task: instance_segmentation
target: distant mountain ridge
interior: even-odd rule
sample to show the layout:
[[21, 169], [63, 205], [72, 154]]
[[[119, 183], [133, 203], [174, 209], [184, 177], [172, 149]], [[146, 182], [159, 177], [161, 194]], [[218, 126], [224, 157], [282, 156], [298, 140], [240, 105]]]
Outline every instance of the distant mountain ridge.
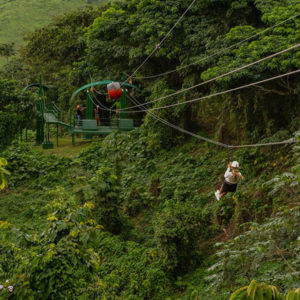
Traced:
[[54, 16], [60, 15], [71, 10], [89, 5], [97, 5], [108, 0], [0, 0], [0, 44], [14, 42], [17, 46], [24, 43], [23, 38], [24, 34], [32, 31], [49, 23]]

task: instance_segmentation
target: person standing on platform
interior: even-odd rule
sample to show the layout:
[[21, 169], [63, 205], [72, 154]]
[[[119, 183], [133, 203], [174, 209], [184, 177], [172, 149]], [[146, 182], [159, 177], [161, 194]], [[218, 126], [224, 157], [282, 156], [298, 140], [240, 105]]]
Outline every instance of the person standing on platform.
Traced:
[[77, 105], [76, 111], [78, 119], [77, 122], [77, 124], [78, 128], [81, 124], [82, 116], [82, 112], [86, 109], [84, 108], [81, 109], [80, 105]]
[[95, 118], [95, 119], [97, 122], [97, 126], [100, 126], [101, 125], [100, 116], [100, 108], [98, 104], [94, 110]]

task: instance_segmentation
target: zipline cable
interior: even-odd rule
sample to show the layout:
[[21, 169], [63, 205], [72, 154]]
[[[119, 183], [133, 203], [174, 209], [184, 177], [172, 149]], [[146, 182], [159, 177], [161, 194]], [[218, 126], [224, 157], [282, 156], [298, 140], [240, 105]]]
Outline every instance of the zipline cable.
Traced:
[[[93, 99], [94, 97], [95, 101], [92, 99], [91, 99], [93, 103], [95, 106], [100, 105], [98, 106], [102, 108], [102, 110], [110, 112], [115, 112], [117, 111], [112, 109], [108, 107], [106, 107], [103, 103], [102, 105], [101, 101], [96, 97], [97, 96], [92, 93], [93, 95]], [[127, 93], [127, 98], [131, 100], [133, 99], [130, 99], [129, 95]], [[133, 119], [136, 120], [141, 120], [139, 119]], [[94, 102], [96, 101], [97, 103]]]
[[[142, 77], [135, 76], [131, 76], [134, 78], [138, 80], [147, 79], [151, 79], [167, 75], [173, 73], [173, 72], [177, 72], [181, 70], [209, 59], [228, 50], [233, 49], [239, 45], [270, 30], [275, 28], [284, 23], [300, 16], [300, 14], [296, 14], [298, 15], [293, 16], [278, 23], [259, 32], [239, 42], [228, 47], [215, 52], [210, 55], [209, 55], [194, 62], [177, 68], [172, 70], [166, 71], [166, 72], [150, 76], [140, 76]], [[129, 76], [129, 73], [125, 75]]]
[[[230, 71], [226, 73], [210, 79], [206, 81], [199, 83], [195, 85], [175, 92], [159, 98], [153, 100], [146, 103], [147, 104], [155, 103], [155, 102], [171, 97], [198, 87], [202, 86], [206, 84], [217, 80], [249, 67], [257, 64], [269, 59], [277, 56], [284, 53], [292, 50], [296, 48], [300, 47], [300, 43], [290, 47], [258, 60], [246, 65], [240, 67]], [[142, 104], [134, 106], [133, 106], [129, 108], [121, 109], [122, 111], [127, 110], [135, 108], [141, 106]]]
[[[213, 97], [218, 96], [232, 92], [246, 88], [274, 80], [291, 75], [296, 74], [300, 72], [300, 69], [294, 71], [266, 79], [256, 82], [248, 84], [238, 87], [234, 88], [224, 91], [205, 96], [181, 102], [179, 102], [163, 106], [152, 108], [146, 110], [142, 110], [143, 111], [151, 111], [164, 109], [177, 106], [182, 105], [189, 103], [195, 102]], [[140, 111], [127, 111], [127, 113], [134, 113], [141, 112], [141, 110]]]
[[[91, 98], [92, 101], [95, 106], [98, 106], [102, 108], [103, 110], [111, 112], [112, 110], [113, 112], [113, 110], [107, 107], [103, 104], [98, 99], [94, 94], [95, 93], [92, 93], [93, 97], [93, 98]], [[95, 101], [98, 103], [95, 103], [93, 99], [94, 97]]]
[[125, 82], [129, 80], [130, 78], [131, 77], [145, 64], [155, 52], [159, 49], [161, 45], [167, 38], [186, 14], [192, 7], [196, 1], [197, 0], [193, 0], [186, 10], [184, 12], [175, 23], [173, 26], [160, 42], [159, 42], [153, 50], [148, 56], [142, 63], [132, 74], [132, 75], [127, 78]]
[[[283, 74], [266, 79], [256, 82], [248, 84], [238, 87], [227, 90], [209, 95], [181, 102], [179, 102], [163, 106], [153, 108], [136, 110], [137, 111], [126, 111], [126, 113], [136, 113], [147, 112], [164, 109], [177, 106], [179, 105], [183, 105], [189, 103], [196, 102], [213, 97], [218, 96], [246, 88], [253, 86], [255, 86], [259, 84], [271, 81], [291, 75], [296, 74], [300, 72], [300, 69], [293, 71]], [[137, 102], [140, 104], [134, 107], [141, 107], [145, 108], [148, 103], [141, 104], [143, 103]], [[117, 110], [110, 110], [115, 112]]]
[[[156, 119], [167, 126], [168, 126], [183, 133], [187, 134], [196, 138], [215, 145], [220, 146], [224, 148], [241, 148], [258, 147], [271, 146], [276, 145], [293, 144], [299, 142], [294, 138], [293, 138], [286, 140], [277, 142], [263, 143], [252, 144], [244, 145], [230, 145], [215, 141], [202, 136], [198, 135], [178, 126], [167, 121], [161, 118], [150, 112], [150, 116]], [[135, 103], [141, 103], [133, 97], [133, 99], [130, 95], [129, 98]], [[142, 107], [145, 108], [145, 106]]]
[[[98, 94], [104, 96], [108, 95], [108, 93], [103, 92], [105, 93], [103, 93], [99, 91], [93, 86], [93, 91], [94, 91]], [[89, 71], [89, 75], [91, 82], [94, 82], [94, 80], [93, 80], [90, 72]]]
[[94, 87], [94, 91], [99, 95], [106, 96], [108, 95], [108, 93], [104, 93], [100, 92], [96, 89]]
[[[130, 100], [134, 103], [140, 105], [138, 106], [142, 106], [140, 111], [138, 112], [143, 112], [148, 111], [148, 113], [151, 117], [168, 126], [183, 133], [187, 134], [196, 138], [215, 145], [220, 146], [224, 148], [231, 148], [229, 149], [238, 148], [260, 147], [269, 146], [280, 145], [297, 143], [298, 141], [294, 138], [293, 138], [286, 140], [277, 142], [263, 143], [252, 144], [242, 145], [230, 145], [215, 141], [202, 136], [196, 134], [178, 126], [167, 121], [159, 117], [153, 113], [146, 109], [145, 105], [142, 104], [136, 99], [133, 96], [127, 95]], [[300, 68], [299, 70], [285, 74], [275, 77], [278, 78], [283, 77], [283, 75], [288, 76], [288, 75], [300, 72]], [[95, 101], [96, 100], [102, 106], [104, 110], [109, 111], [114, 111], [106, 107], [98, 101], [94, 94]], [[95, 103], [92, 98], [92, 102], [93, 102], [95, 106], [97, 104]]]
[[[259, 84], [271, 81], [291, 75], [296, 74], [300, 72], [300, 69], [293, 71], [283, 74], [266, 79], [256, 82], [248, 84], [234, 88], [216, 93], [209, 95], [201, 97], [188, 100], [187, 101], [179, 102], [163, 106], [153, 108], [136, 110], [137, 111], [126, 111], [126, 113], [136, 113], [147, 112], [164, 109], [181, 105], [188, 104], [186, 103], [198, 102], [198, 101], [222, 95], [239, 90], [253, 86], [255, 86]], [[138, 102], [139, 104], [133, 107], [141, 107], [145, 108], [148, 103], [142, 103]], [[101, 104], [103, 106], [107, 109], [113, 112], [117, 112], [114, 110], [108, 108]], [[132, 99], [131, 96], [130, 99]]]

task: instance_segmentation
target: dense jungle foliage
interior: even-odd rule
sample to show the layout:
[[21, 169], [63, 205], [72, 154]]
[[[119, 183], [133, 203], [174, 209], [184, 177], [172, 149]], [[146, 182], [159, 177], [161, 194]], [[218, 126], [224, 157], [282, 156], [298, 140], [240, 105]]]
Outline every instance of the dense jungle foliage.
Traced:
[[[15, 49], [9, 44], [0, 44], [0, 55], [8, 61], [0, 70], [0, 226], [0, 299], [158, 299], [253, 300], [300, 299], [300, 147], [298, 143], [257, 148], [225, 149], [188, 136], [160, 122], [153, 114], [176, 125], [211, 139], [231, 145], [280, 141], [294, 137], [298, 142], [300, 120], [299, 73], [241, 90], [200, 101], [150, 113], [127, 115], [141, 121], [142, 125], [129, 133], [117, 132], [96, 140], [74, 157], [43, 153], [33, 146], [34, 140], [24, 144], [18, 137], [26, 129], [33, 138], [35, 129], [36, 105], [39, 99], [35, 90], [21, 91], [29, 83], [38, 82], [40, 71], [50, 89], [43, 99], [53, 101], [65, 111], [72, 112], [76, 105], [85, 101], [84, 92], [71, 102], [71, 95], [76, 89], [92, 80], [120, 80], [133, 73], [156, 47], [156, 52], [131, 78], [145, 93], [129, 92], [139, 101], [145, 103], [218, 76], [295, 45], [300, 41], [300, 3], [296, 0], [198, 0], [161, 46], [157, 46], [191, 2], [185, 0], [151, 1], [153, 0], [102, 1], [102, 5], [74, 10], [53, 19], [51, 23], [25, 35], [22, 49]], [[153, 108], [200, 97], [297, 70], [300, 65], [300, 52], [297, 48], [194, 89], [154, 102]], [[238, 184], [237, 191], [217, 201], [213, 192], [221, 186], [228, 161], [238, 160], [246, 180]], [[101, 87], [94, 95], [102, 100]], [[159, 77], [153, 75], [169, 72]]]
[[[47, 155], [32, 150], [31, 146], [15, 143], [3, 153], [8, 162], [10, 188], [1, 195], [1, 285], [8, 279], [15, 292], [10, 296], [19, 299], [103, 299], [228, 299], [234, 290], [249, 283], [253, 279], [277, 286], [282, 295], [299, 285], [299, 224], [300, 220], [299, 201], [299, 149], [292, 146], [279, 147], [266, 150], [248, 149], [233, 152], [218, 149], [191, 141], [170, 151], [161, 151], [159, 157], [148, 151], [144, 139], [138, 139], [140, 131], [127, 134], [116, 134], [94, 143], [76, 159], [62, 158]], [[220, 182], [228, 157], [240, 160], [247, 181], [239, 186], [238, 192], [217, 203], [213, 196], [213, 192]]]

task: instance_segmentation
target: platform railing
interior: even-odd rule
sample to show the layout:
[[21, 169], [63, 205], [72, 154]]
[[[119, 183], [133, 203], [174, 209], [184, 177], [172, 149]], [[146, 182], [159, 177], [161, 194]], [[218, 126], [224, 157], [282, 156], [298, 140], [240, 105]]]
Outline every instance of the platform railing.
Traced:
[[51, 103], [47, 103], [45, 107], [45, 112], [47, 113], [51, 113], [55, 116], [57, 120], [61, 122], [65, 122], [65, 121], [67, 114], [67, 113], [60, 109], [54, 102], [49, 102]]
[[[117, 128], [118, 126], [118, 119], [102, 118], [100, 118], [100, 126], [107, 126], [113, 128]], [[75, 114], [73, 114], [72, 117], [72, 125], [75, 127], [82, 127], [82, 121], [86, 119], [84, 118], [82, 118], [79, 122], [78, 120], [78, 116]]]

